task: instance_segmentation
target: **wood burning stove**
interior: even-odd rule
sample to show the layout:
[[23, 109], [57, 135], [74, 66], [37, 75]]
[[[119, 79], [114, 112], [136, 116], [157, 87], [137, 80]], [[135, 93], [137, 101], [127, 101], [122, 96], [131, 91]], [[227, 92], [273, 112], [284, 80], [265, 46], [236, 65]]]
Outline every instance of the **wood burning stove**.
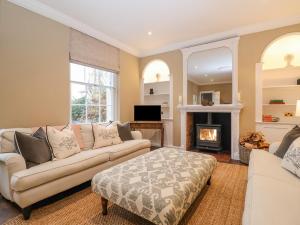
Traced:
[[220, 151], [222, 150], [221, 133], [221, 129], [222, 125], [220, 124], [212, 124], [212, 114], [208, 112], [207, 123], [208, 124], [196, 124], [196, 147], [200, 149], [205, 149], [209, 150]]
[[205, 149], [217, 151], [221, 151], [222, 150], [221, 139], [221, 125], [219, 124], [196, 124], [196, 147], [201, 149]]

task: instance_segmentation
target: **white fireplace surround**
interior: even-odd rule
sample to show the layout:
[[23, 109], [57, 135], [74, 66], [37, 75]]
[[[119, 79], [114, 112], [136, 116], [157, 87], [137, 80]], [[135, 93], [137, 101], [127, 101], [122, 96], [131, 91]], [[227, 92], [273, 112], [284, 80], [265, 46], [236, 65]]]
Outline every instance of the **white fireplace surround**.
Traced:
[[231, 113], [231, 158], [235, 160], [239, 160], [239, 118], [240, 110], [244, 107], [240, 104], [235, 105], [235, 106], [231, 104], [221, 104], [219, 105], [210, 106], [194, 105], [178, 105], [178, 109], [180, 110], [181, 114], [181, 147], [185, 149], [186, 149], [186, 114], [190, 112], [208, 112], [215, 113], [213, 112], [222, 113]]
[[[183, 56], [183, 93], [182, 104], [177, 106], [181, 113], [181, 147], [186, 148], [186, 114], [189, 112], [206, 112], [231, 113], [231, 158], [235, 160], [239, 160], [239, 119], [240, 111], [244, 106], [239, 102], [238, 85], [238, 49], [239, 37], [238, 37], [228, 39], [214, 42], [182, 49], [181, 49]], [[222, 47], [226, 47], [230, 49], [232, 53], [232, 104], [219, 104], [211, 106], [193, 105], [187, 105], [187, 69], [188, 59], [190, 55], [196, 52], [208, 50]]]

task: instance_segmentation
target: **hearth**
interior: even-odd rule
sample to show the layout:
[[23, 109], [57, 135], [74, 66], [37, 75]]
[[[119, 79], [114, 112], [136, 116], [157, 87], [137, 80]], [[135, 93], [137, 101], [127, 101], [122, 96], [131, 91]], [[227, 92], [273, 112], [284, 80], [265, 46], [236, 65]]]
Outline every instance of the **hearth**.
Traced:
[[209, 150], [220, 151], [222, 150], [221, 139], [221, 124], [196, 124], [196, 148], [205, 149]]

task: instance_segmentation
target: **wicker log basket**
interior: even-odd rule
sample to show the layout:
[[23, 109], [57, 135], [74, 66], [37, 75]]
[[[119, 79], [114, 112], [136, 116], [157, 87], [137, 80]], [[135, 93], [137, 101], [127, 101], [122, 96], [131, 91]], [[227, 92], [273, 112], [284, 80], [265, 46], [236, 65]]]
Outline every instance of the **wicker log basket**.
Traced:
[[240, 138], [240, 144], [239, 149], [240, 161], [245, 164], [249, 164], [250, 154], [252, 150], [253, 149], [257, 149], [266, 150], [269, 148], [269, 144], [265, 141], [264, 135], [260, 132], [252, 132], [245, 135]]

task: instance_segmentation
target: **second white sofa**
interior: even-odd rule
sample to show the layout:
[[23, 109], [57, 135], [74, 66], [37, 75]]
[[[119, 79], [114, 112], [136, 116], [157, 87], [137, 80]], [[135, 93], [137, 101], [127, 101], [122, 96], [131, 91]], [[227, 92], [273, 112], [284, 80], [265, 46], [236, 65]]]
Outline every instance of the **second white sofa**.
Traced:
[[277, 149], [280, 143], [275, 143], [270, 146], [270, 152], [259, 150], [254, 150], [251, 152], [248, 173], [248, 180], [243, 221], [243, 225], [300, 225], [300, 218], [299, 214], [300, 210], [300, 179], [288, 171], [281, 167], [281, 163], [282, 159], [273, 154]]

